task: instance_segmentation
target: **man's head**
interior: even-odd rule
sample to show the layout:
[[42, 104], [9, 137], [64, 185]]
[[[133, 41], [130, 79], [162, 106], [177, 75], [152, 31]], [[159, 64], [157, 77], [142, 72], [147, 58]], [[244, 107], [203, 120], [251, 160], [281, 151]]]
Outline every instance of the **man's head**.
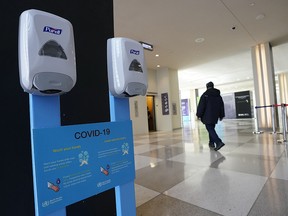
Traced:
[[213, 81], [212, 83], [211, 81], [206, 84], [207, 89], [214, 88], [214, 86]]

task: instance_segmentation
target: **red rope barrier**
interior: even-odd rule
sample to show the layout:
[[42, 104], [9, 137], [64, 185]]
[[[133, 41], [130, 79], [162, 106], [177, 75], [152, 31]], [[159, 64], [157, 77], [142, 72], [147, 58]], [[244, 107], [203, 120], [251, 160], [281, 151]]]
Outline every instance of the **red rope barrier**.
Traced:
[[287, 107], [288, 105], [288, 104], [286, 104], [282, 103], [284, 104], [279, 104], [267, 105], [259, 106], [255, 106], [255, 109], [261, 108], [274, 107], [283, 107], [281, 106]]

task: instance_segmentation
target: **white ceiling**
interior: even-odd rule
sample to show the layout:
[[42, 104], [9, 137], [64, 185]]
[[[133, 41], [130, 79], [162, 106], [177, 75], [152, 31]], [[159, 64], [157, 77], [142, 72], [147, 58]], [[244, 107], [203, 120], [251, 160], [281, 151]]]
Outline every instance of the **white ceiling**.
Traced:
[[[115, 37], [127, 37], [139, 41], [144, 41], [154, 46], [154, 52], [145, 51], [147, 67], [156, 70], [158, 65], [178, 70], [180, 90], [202, 88], [209, 81], [213, 81], [217, 87], [221, 86], [221, 91], [233, 91], [253, 88], [253, 76], [250, 52], [252, 46], [265, 42], [270, 42], [273, 48], [275, 73], [288, 72], [288, 0], [164, 0], [114, 0], [114, 25]], [[194, 41], [199, 38], [205, 38], [204, 42], [200, 43]], [[154, 57], [157, 53], [160, 57]]]

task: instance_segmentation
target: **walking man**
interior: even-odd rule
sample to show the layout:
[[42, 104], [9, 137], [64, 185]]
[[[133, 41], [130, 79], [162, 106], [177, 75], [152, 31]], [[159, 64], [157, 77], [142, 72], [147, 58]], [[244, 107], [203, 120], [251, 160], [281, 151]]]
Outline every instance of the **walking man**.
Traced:
[[200, 119], [205, 126], [208, 132], [209, 136], [209, 147], [215, 149], [213, 150], [218, 151], [220, 149], [225, 145], [222, 141], [217, 134], [215, 130], [215, 127], [218, 121], [219, 118], [220, 122], [225, 116], [224, 105], [223, 100], [220, 94], [220, 90], [214, 88], [214, 86], [213, 82], [210, 82], [206, 84], [207, 89], [202, 95], [198, 104], [196, 116]]

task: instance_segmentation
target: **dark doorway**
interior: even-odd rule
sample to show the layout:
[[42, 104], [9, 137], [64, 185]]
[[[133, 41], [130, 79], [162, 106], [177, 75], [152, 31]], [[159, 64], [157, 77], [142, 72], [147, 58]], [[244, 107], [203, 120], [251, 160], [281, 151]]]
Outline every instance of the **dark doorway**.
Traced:
[[146, 95], [147, 111], [148, 119], [148, 123], [149, 131], [156, 131], [156, 124], [155, 111], [155, 107], [154, 96], [148, 95], [147, 97]]

